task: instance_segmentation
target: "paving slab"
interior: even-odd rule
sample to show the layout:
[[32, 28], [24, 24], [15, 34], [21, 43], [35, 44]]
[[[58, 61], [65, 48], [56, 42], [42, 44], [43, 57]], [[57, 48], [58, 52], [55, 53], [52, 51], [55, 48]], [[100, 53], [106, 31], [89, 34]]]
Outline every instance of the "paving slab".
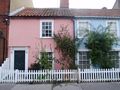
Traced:
[[53, 89], [51, 90], [82, 90], [82, 89], [78, 84], [74, 83], [66, 83], [64, 84], [54, 84], [52, 85]]
[[11, 89], [12, 90], [51, 90], [51, 84], [18, 84]]
[[11, 90], [15, 85], [16, 84], [0, 84], [0, 90]]
[[84, 83], [78, 84], [81, 86], [82, 90], [120, 90], [120, 83], [118, 82], [111, 82], [105, 83], [107, 82], [103, 82], [101, 83]]

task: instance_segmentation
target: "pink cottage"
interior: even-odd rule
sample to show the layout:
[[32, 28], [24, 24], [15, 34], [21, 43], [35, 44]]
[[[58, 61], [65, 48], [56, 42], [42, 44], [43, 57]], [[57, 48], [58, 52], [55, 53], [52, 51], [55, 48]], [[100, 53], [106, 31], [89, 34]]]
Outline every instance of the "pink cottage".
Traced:
[[[72, 15], [69, 9], [68, 8], [68, 0], [61, 0], [61, 6], [60, 8], [52, 9], [42, 9], [28, 8], [21, 11], [16, 14], [11, 16], [10, 20], [9, 33], [9, 55], [11, 66], [12, 66], [11, 69], [19, 69], [26, 70], [30, 67], [32, 63], [34, 63], [36, 59], [35, 56], [39, 49], [40, 51], [42, 47], [45, 48], [48, 53], [53, 56], [59, 59], [59, 55], [57, 51], [56, 49], [55, 51], [55, 43], [53, 39], [53, 33], [58, 33], [61, 28], [61, 26], [65, 26], [67, 25], [70, 33], [72, 37], [73, 35], [73, 24]], [[61, 68], [60, 64], [57, 64], [53, 59], [52, 64], [53, 69], [59, 69]], [[67, 3], [62, 3], [65, 1]]]

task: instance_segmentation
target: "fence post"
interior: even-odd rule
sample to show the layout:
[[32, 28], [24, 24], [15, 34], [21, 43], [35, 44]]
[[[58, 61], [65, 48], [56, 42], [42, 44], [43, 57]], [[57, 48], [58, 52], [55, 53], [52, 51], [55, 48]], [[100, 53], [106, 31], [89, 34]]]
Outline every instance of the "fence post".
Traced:
[[80, 69], [78, 67], [78, 73], [77, 78], [78, 76], [77, 80], [78, 78], [78, 83], [80, 83], [80, 77], [81, 79], [80, 73]]
[[17, 79], [18, 73], [20, 71], [16, 70], [15, 71], [15, 83], [17, 83]]

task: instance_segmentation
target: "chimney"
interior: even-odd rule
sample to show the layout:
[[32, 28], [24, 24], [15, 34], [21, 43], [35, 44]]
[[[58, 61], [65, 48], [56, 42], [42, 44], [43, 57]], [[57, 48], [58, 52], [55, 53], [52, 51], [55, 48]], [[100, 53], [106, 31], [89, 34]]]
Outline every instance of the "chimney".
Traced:
[[69, 8], [69, 0], [60, 0], [60, 8]]

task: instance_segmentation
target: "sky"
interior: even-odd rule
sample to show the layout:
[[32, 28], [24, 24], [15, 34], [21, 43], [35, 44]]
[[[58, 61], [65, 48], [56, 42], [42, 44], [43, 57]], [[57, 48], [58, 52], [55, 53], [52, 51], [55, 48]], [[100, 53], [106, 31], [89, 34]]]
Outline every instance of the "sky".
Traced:
[[[100, 9], [104, 7], [108, 7], [106, 8], [111, 9], [113, 6], [116, 0], [69, 0], [69, 8], [76, 8], [89, 9], [87, 8], [92, 9]], [[37, 8], [59, 8], [60, 6], [59, 2], [60, 4], [60, 0], [33, 0], [34, 7]]]

